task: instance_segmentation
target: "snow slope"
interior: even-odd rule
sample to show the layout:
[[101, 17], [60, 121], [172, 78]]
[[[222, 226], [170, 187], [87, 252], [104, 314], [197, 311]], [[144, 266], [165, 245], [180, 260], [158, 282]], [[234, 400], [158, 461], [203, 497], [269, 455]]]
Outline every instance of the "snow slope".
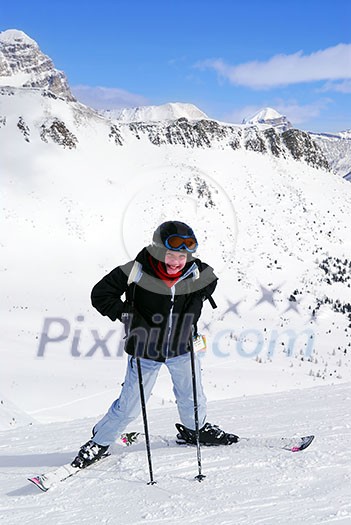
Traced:
[[[216, 294], [217, 310], [212, 310], [206, 303], [200, 327], [208, 336], [209, 348], [204, 358], [206, 391], [210, 400], [351, 380], [350, 321], [347, 306], [350, 302], [350, 251], [349, 218], [351, 211], [350, 185], [333, 174], [292, 159], [227, 147], [218, 142], [208, 147], [189, 147], [172, 144], [154, 145], [143, 132], [137, 138], [127, 125], [119, 130], [122, 145], [109, 136], [111, 123], [84, 105], [46, 96], [40, 90], [14, 89], [3, 91], [1, 112], [6, 122], [0, 129], [0, 158], [4, 169], [1, 279], [4, 298], [1, 304], [2, 338], [1, 392], [23, 411], [42, 421], [56, 421], [101, 413], [112, 399], [116, 388], [123, 381], [124, 367], [120, 325], [100, 316], [90, 305], [90, 289], [99, 279], [117, 265], [133, 258], [143, 245], [148, 244], [157, 225], [170, 217], [188, 221], [195, 230], [200, 243], [199, 256], [213, 266], [220, 280]], [[152, 406], [175, 403], [167, 379], [162, 376], [152, 399]], [[96, 345], [98, 338], [107, 340], [104, 345]]]
[[17, 427], [24, 426], [32, 423], [34, 419], [14, 405], [12, 402], [7, 399], [0, 393], [0, 431]]
[[[203, 471], [207, 478], [200, 484], [193, 479], [197, 472], [196, 448], [168, 446], [156, 439], [152, 445], [153, 463], [156, 485], [148, 487], [148, 471], [144, 443], [127, 448], [116, 446], [112, 457], [43, 493], [26, 481], [26, 477], [68, 462], [83, 440], [88, 438], [94, 419], [77, 420], [73, 422], [45, 424], [0, 433], [0, 513], [7, 525], [36, 523], [40, 525], [92, 523], [97, 520], [101, 523], [120, 523], [124, 525], [194, 523], [204, 525], [210, 522], [219, 525], [266, 525], [328, 524], [347, 525], [351, 522], [351, 503], [349, 498], [351, 449], [350, 409], [351, 385], [339, 385], [292, 391], [276, 394], [209, 403], [209, 419], [244, 436], [277, 436], [316, 433], [316, 439], [307, 451], [294, 454], [286, 451], [260, 448], [246, 448], [245, 443], [221, 448], [202, 448]], [[178, 420], [175, 408], [150, 410], [150, 433], [168, 436], [174, 435], [173, 423]], [[141, 429], [141, 423], [137, 422], [132, 429]]]

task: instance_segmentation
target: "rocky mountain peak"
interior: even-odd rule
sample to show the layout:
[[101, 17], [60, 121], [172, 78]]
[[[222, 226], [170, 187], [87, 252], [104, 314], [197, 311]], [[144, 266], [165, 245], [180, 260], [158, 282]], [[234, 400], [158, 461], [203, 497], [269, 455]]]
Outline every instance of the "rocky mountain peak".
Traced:
[[283, 132], [293, 127], [287, 117], [281, 114], [273, 108], [267, 107], [257, 112], [253, 115], [251, 117], [243, 119], [242, 123], [250, 125], [258, 125], [273, 127], [278, 131]]
[[56, 95], [72, 101], [75, 100], [71, 92], [65, 75], [63, 72], [56, 69], [51, 59], [41, 51], [37, 43], [23, 32], [15, 29], [10, 29], [0, 33], [0, 86], [41, 88], [48, 90]]

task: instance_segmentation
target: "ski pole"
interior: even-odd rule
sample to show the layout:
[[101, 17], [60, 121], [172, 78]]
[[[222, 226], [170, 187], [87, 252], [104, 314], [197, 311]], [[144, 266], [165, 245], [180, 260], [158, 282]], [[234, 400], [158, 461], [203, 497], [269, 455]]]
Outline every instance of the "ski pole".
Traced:
[[202, 474], [201, 453], [200, 446], [199, 431], [198, 408], [197, 393], [196, 380], [195, 357], [193, 342], [193, 334], [191, 334], [190, 341], [191, 368], [192, 372], [192, 381], [193, 391], [194, 409], [195, 431], [196, 437], [197, 455], [198, 471], [198, 475], [194, 478], [200, 482], [207, 476]]
[[151, 453], [150, 440], [149, 436], [147, 416], [145, 399], [142, 374], [140, 359], [139, 357], [136, 357], [137, 369], [138, 375], [140, 396], [144, 429], [146, 446], [148, 462], [150, 479], [147, 485], [152, 485], [157, 483], [153, 478], [153, 474]]

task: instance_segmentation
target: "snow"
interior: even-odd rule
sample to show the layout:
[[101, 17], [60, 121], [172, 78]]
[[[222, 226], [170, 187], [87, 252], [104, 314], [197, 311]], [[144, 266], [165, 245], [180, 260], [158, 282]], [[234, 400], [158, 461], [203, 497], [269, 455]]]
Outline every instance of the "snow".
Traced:
[[285, 116], [281, 115], [279, 112], [272, 108], [267, 107], [262, 109], [249, 118], [243, 119], [242, 123], [246, 125], [252, 126], [256, 126], [260, 129], [266, 129], [269, 127], [274, 127], [277, 131], [282, 132], [286, 131], [292, 127], [292, 125]]
[[0, 86], [5, 86], [20, 87], [28, 81], [28, 79], [31, 79], [31, 75], [27, 73], [23, 72], [16, 72], [16, 73], [6, 76], [4, 76], [0, 77]]
[[314, 140], [315, 140], [322, 150], [331, 168], [337, 173], [344, 177], [346, 175], [350, 172], [351, 160], [351, 132], [348, 130], [338, 133], [310, 133]]
[[33, 418], [21, 410], [17, 407], [10, 401], [3, 396], [0, 391], [0, 431], [16, 427], [24, 426], [29, 424], [33, 422]]
[[242, 123], [250, 123], [252, 124], [264, 122], [265, 120], [278, 119], [282, 118], [284, 116], [279, 113], [279, 112], [272, 108], [268, 107], [262, 109], [249, 118], [245, 119]]
[[189, 120], [195, 120], [208, 119], [207, 115], [200, 110], [195, 105], [186, 103], [168, 103], [157, 106], [143, 106], [131, 108], [125, 108], [118, 110], [108, 110], [101, 113], [109, 118], [121, 121], [122, 122], [143, 122], [173, 120], [180, 118], [186, 118]]
[[[315, 321], [310, 319], [317, 300], [325, 297], [350, 302], [350, 288], [344, 283], [327, 284], [318, 263], [330, 255], [343, 259], [350, 254], [349, 218], [351, 211], [351, 197], [348, 183], [329, 173], [309, 167], [302, 163], [241, 150], [234, 151], [214, 145], [211, 149], [189, 149], [177, 146], [154, 147], [144, 136], [136, 140], [126, 127], [122, 129], [125, 145], [119, 146], [108, 140], [109, 122], [81, 105], [41, 96], [40, 91], [23, 88], [3, 97], [3, 111], [7, 124], [0, 128], [1, 144], [11, 143], [17, 147], [1, 149], [1, 158], [6, 169], [3, 186], [4, 204], [1, 275], [3, 279], [2, 320], [3, 363], [0, 372], [1, 392], [22, 410], [43, 422], [72, 419], [79, 416], [100, 414], [112, 400], [124, 374], [120, 326], [98, 315], [91, 307], [89, 296], [92, 285], [115, 266], [132, 258], [150, 239], [155, 226], [170, 216], [185, 220], [194, 227], [200, 242], [199, 256], [213, 266], [220, 278], [216, 298], [218, 309], [213, 311], [206, 304], [200, 328], [209, 336], [209, 350], [204, 359], [206, 391], [210, 400], [299, 388], [351, 380], [350, 340], [347, 317], [326, 305], [319, 309]], [[79, 146], [72, 150], [41, 141], [39, 133], [44, 116], [49, 123], [56, 115], [77, 136]], [[158, 407], [174, 403], [167, 377], [161, 376], [150, 406]], [[54, 339], [62, 332], [64, 322], [68, 332], [61, 342], [48, 342], [41, 357], [38, 352], [45, 321], [49, 319], [49, 336]], [[90, 358], [88, 353], [94, 346], [94, 333], [109, 337], [104, 354], [100, 347]], [[261, 286], [277, 290], [274, 305], [267, 302], [258, 304], [262, 296]], [[25, 141], [17, 125], [20, 115], [30, 130], [29, 143]], [[296, 338], [292, 356], [285, 355], [289, 337], [287, 330], [294, 330]], [[308, 329], [314, 336], [313, 356], [304, 358], [308, 336]], [[298, 312], [290, 309], [289, 297], [297, 287]], [[208, 193], [199, 193], [204, 183], [212, 196], [214, 207], [208, 206]], [[238, 301], [237, 313], [225, 311]], [[72, 355], [74, 341], [78, 341], [77, 356]], [[274, 357], [268, 357], [273, 347]]]
[[351, 139], [351, 129], [346, 130], [342, 131], [339, 133], [340, 137], [347, 139]]
[[0, 43], [9, 44], [19, 44], [17, 43], [26, 44], [38, 48], [38, 44], [25, 33], [22, 31], [15, 29], [10, 29], [0, 32]]
[[[307, 450], [295, 454], [281, 450], [245, 447], [245, 443], [219, 448], [202, 448], [202, 469], [207, 478], [201, 484], [193, 479], [197, 472], [196, 448], [168, 446], [157, 438], [152, 440], [153, 470], [157, 485], [148, 485], [148, 470], [144, 442], [126, 448], [115, 445], [111, 457], [50, 489], [46, 494], [25, 481], [27, 477], [56, 467], [69, 461], [84, 439], [88, 439], [95, 419], [91, 418], [62, 423], [40, 424], [0, 433], [1, 468], [0, 487], [0, 508], [7, 525], [36, 522], [40, 525], [57, 523], [61, 525], [89, 523], [97, 520], [101, 523], [121, 523], [125, 525], [190, 523], [206, 524], [210, 521], [217, 525], [240, 524], [256, 525], [266, 523], [271, 525], [328, 524], [348, 525], [351, 520], [351, 505], [349, 494], [351, 450], [350, 409], [351, 389], [350, 385], [327, 386], [248, 398], [213, 402], [209, 404], [209, 420], [244, 436], [273, 436], [277, 437], [315, 433], [316, 439]], [[150, 433], [174, 437], [173, 423], [178, 420], [176, 408], [149, 410]], [[141, 421], [137, 421], [132, 429], [142, 430]]]
[[331, 133], [326, 132], [322, 133], [311, 132], [312, 135], [318, 137], [318, 136], [326, 138], [332, 138], [330, 139], [339, 138], [351, 140], [351, 130], [343, 130], [343, 131]]

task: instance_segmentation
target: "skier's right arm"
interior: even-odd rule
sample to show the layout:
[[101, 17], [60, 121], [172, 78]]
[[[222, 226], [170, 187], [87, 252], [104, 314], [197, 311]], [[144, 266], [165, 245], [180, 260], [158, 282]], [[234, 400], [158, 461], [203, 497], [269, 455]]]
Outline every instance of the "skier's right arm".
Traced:
[[121, 299], [122, 295], [127, 291], [128, 287], [127, 281], [133, 262], [132, 262], [116, 268], [98, 282], [93, 288], [91, 294], [91, 301], [93, 306], [104, 316], [108, 316], [113, 322], [117, 319], [121, 320], [121, 316], [124, 310], [125, 306], [124, 302]]

